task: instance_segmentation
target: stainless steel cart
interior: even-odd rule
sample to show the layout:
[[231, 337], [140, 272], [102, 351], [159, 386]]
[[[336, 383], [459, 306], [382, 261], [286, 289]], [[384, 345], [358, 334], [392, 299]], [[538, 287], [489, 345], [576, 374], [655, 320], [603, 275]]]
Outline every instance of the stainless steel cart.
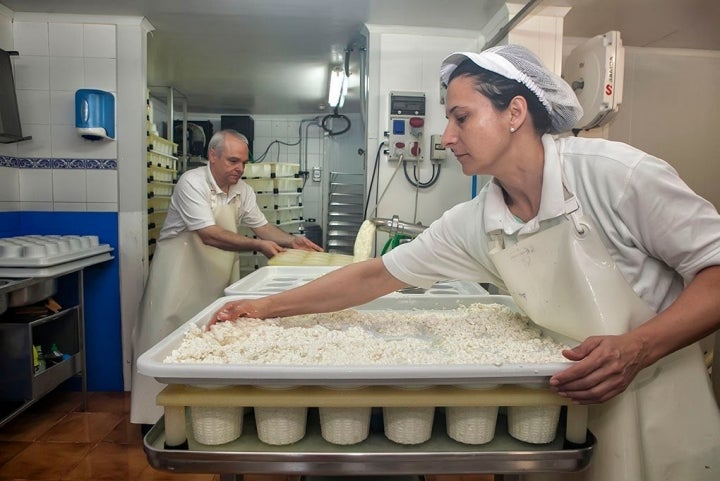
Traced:
[[[493, 390], [475, 391], [449, 386], [438, 386], [425, 390], [398, 390], [388, 386], [373, 386], [348, 393], [315, 386], [308, 386], [281, 392], [270, 391], [248, 386], [234, 386], [218, 391], [182, 385], [170, 385], [158, 397], [158, 403], [165, 406], [165, 417], [150, 430], [144, 439], [144, 449], [152, 467], [176, 472], [219, 473], [224, 481], [242, 479], [242, 474], [286, 474], [336, 476], [356, 476], [429, 474], [491, 473], [501, 475], [507, 480], [520, 473], [537, 472], [571, 472], [585, 469], [591, 460], [596, 440], [586, 428], [586, 407], [568, 404], [567, 400], [547, 390], [529, 389], [517, 386], [503, 386]], [[242, 435], [236, 440], [219, 446], [203, 445], [193, 440], [189, 417], [185, 415], [186, 407], [195, 405], [216, 406], [294, 406], [307, 405], [309, 399], [314, 406], [337, 406], [350, 404], [354, 406], [430, 406], [561, 404], [565, 407], [555, 440], [551, 443], [534, 445], [514, 439], [508, 432], [506, 419], [501, 410], [493, 440], [483, 445], [466, 445], [453, 440], [446, 434], [443, 408], [437, 408], [432, 435], [429, 441], [416, 445], [401, 445], [388, 440], [382, 432], [380, 412], [373, 410], [370, 434], [364, 442], [349, 446], [340, 446], [326, 442], [322, 437], [316, 409], [309, 409], [306, 434], [300, 441], [288, 446], [272, 446], [259, 441], [251, 409], [245, 416]]]

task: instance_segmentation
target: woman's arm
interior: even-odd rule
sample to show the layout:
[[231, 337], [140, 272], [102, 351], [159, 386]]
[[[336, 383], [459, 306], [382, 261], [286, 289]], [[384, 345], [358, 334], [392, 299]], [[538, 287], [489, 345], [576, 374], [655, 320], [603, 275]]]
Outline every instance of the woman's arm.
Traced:
[[275, 317], [282, 317], [307, 313], [332, 312], [366, 303], [376, 298], [407, 286], [389, 273], [379, 257], [349, 265], [329, 273], [305, 285], [273, 295], [254, 300], [231, 301], [214, 315], [209, 325], [219, 321], [232, 320], [242, 317], [264, 318]]
[[669, 307], [650, 320], [625, 334], [614, 336], [591, 336], [576, 348], [562, 352], [568, 359], [579, 362], [554, 376], [550, 380], [551, 387], [560, 394], [583, 404], [604, 402], [624, 391], [635, 377], [639, 371], [666, 356], [705, 337], [720, 327], [720, 266], [711, 266], [699, 272], [682, 293]]

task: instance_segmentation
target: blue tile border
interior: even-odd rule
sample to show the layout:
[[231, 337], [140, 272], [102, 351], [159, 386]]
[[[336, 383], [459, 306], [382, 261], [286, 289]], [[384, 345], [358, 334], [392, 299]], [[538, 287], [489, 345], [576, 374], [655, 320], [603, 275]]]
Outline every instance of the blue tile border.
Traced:
[[117, 159], [90, 159], [68, 158], [33, 158], [25, 157], [21, 158], [9, 156], [0, 156], [0, 167], [6, 167], [30, 169], [81, 169], [104, 170], [117, 170]]

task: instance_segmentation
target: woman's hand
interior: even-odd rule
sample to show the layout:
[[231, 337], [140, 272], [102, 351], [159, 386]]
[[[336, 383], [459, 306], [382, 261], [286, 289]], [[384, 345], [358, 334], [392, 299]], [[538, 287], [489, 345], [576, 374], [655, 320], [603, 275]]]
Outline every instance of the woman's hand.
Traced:
[[648, 347], [645, 341], [629, 334], [615, 336], [591, 336], [575, 348], [563, 351], [563, 355], [568, 359], [577, 363], [552, 377], [550, 383], [551, 388], [562, 396], [571, 398], [577, 404], [588, 404], [605, 402], [621, 393], [628, 387], [639, 371], [648, 365]]
[[205, 329], [209, 330], [211, 326], [218, 322], [231, 321], [244, 317], [255, 318], [264, 318], [260, 313], [257, 301], [247, 300], [229, 301], [219, 310], [213, 314]]

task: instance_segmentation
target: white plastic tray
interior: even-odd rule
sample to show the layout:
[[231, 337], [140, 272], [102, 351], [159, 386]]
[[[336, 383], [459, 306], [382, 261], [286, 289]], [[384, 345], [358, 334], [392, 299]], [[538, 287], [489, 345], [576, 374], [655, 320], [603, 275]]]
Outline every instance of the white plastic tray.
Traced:
[[33, 268], [50, 267], [84, 258], [90, 257], [111, 251], [112, 247], [108, 244], [99, 244], [97, 236], [63, 235], [29, 235], [13, 237], [0, 238], [0, 267], [28, 267]]
[[[266, 295], [274, 294], [303, 285], [341, 267], [342, 266], [266, 266], [254, 271], [227, 287], [224, 291], [225, 295], [255, 294]], [[490, 293], [477, 283], [465, 281], [440, 281], [428, 290], [412, 288], [391, 293], [385, 297], [430, 296], [441, 296], [445, 297], [462, 296], [486, 296]]]
[[[164, 364], [163, 360], [175, 349], [179, 347], [190, 324], [205, 326], [214, 313], [228, 301], [261, 297], [256, 295], [239, 295], [220, 298], [139, 357], [137, 365], [141, 374], [153, 377], [166, 384], [218, 385], [253, 385], [283, 387], [310, 385], [332, 386], [337, 385], [353, 386], [368, 385], [420, 385], [513, 384], [546, 384], [550, 376], [567, 367], [570, 363], [484, 365], [453, 365], [351, 366], [243, 365], [235, 364], [173, 363]], [[509, 296], [478, 296], [447, 298], [437, 297], [407, 296], [380, 298], [357, 308], [364, 310], [396, 310], [400, 316], [403, 311], [422, 309], [426, 310], [449, 309], [480, 302], [503, 304], [514, 309], [515, 305]]]

